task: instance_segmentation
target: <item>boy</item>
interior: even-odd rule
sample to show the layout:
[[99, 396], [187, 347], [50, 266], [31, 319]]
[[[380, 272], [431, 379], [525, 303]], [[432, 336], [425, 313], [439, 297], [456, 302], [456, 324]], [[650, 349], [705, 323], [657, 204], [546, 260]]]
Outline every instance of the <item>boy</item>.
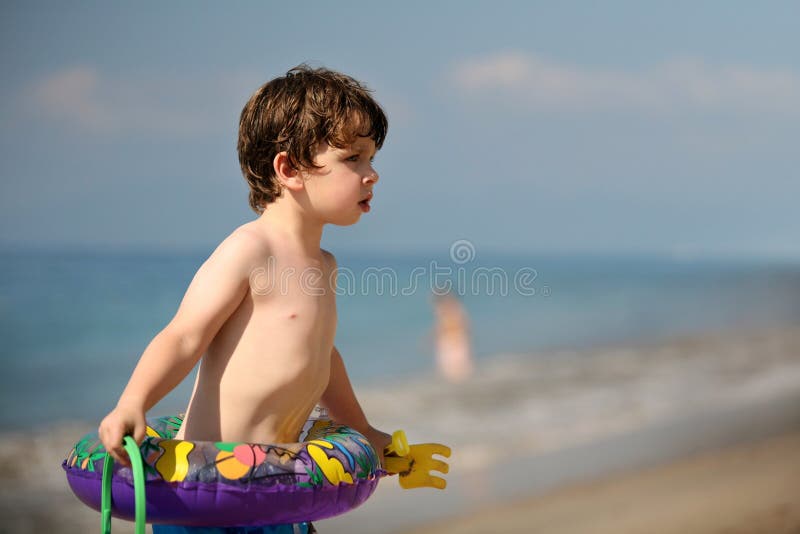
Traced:
[[[352, 225], [368, 210], [378, 176], [372, 166], [374, 155], [382, 146], [388, 127], [386, 116], [365, 87], [352, 78], [334, 71], [301, 65], [258, 89], [241, 112], [238, 149], [242, 171], [250, 189], [250, 207], [260, 216], [230, 234], [197, 271], [173, 320], [149, 343], [116, 406], [99, 425], [99, 436], [114, 460], [130, 464], [122, 446], [123, 436], [130, 433], [140, 444], [145, 434], [145, 412], [178, 384], [204, 354], [178, 440], [266, 443], [294, 442], [317, 402], [327, 409], [331, 418], [363, 433], [381, 456], [391, 436], [372, 427], [356, 400], [341, 357], [333, 343], [336, 329], [335, 282], [336, 259], [320, 247], [324, 224]], [[189, 532], [188, 528], [170, 528], [169, 532]], [[264, 532], [281, 531], [265, 527]]]

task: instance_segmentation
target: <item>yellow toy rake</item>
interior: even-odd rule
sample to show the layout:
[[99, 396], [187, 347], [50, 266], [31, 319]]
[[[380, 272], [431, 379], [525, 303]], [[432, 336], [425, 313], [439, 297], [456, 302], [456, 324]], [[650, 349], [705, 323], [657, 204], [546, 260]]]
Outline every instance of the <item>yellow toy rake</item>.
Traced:
[[393, 474], [398, 474], [400, 486], [405, 489], [424, 487], [430, 487], [438, 489], [445, 489], [447, 484], [445, 479], [431, 474], [431, 471], [437, 471], [447, 475], [450, 466], [442, 460], [434, 459], [432, 455], [439, 455], [449, 459], [452, 450], [445, 445], [434, 443], [419, 444], [409, 445], [404, 431], [398, 430], [392, 434], [392, 443], [384, 449], [385, 463], [384, 467], [387, 472]]

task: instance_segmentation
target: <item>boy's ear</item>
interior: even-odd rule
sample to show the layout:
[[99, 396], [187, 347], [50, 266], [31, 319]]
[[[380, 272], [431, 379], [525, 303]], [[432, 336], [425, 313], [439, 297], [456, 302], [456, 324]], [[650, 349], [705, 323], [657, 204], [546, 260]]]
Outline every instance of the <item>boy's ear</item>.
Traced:
[[273, 161], [273, 165], [277, 178], [284, 187], [294, 191], [298, 191], [302, 189], [304, 185], [301, 174], [290, 163], [287, 153], [285, 151], [277, 153]]

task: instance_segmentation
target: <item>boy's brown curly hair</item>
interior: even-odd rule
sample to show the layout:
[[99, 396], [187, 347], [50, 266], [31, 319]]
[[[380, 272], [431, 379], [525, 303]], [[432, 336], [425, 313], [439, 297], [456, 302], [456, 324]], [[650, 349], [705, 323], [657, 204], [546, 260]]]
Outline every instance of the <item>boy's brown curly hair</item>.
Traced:
[[250, 187], [249, 202], [251, 209], [260, 215], [269, 204], [281, 196], [282, 186], [275, 176], [273, 161], [278, 152], [287, 151], [289, 163], [296, 169], [315, 169], [314, 156], [318, 143], [325, 141], [337, 148], [343, 148], [351, 144], [360, 136], [373, 138], [377, 150], [381, 148], [387, 133], [388, 121], [382, 108], [372, 97], [368, 88], [349, 76], [324, 68], [313, 68], [303, 64], [289, 70], [285, 76], [274, 79], [260, 87], [250, 98], [241, 113], [237, 148], [242, 172]]

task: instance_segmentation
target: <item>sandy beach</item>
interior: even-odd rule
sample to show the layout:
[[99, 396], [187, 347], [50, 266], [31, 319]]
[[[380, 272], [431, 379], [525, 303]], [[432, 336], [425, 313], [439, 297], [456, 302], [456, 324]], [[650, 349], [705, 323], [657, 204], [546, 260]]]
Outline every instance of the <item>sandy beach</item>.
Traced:
[[[454, 388], [429, 378], [358, 393], [375, 424], [382, 428], [405, 427], [411, 441], [441, 441], [454, 447], [447, 490], [401, 490], [392, 478], [384, 481], [366, 505], [339, 517], [317, 522], [318, 529], [325, 534], [403, 532], [688, 532], [769, 533], [800, 532], [800, 327], [790, 325], [752, 331], [719, 332], [648, 343], [525, 356], [485, 363], [471, 382]], [[0, 433], [0, 533], [56, 532], [81, 534], [99, 529], [99, 514], [83, 506], [69, 491], [60, 463], [75, 441], [96, 423], [65, 421], [45, 430]], [[133, 532], [133, 523], [114, 520], [113, 532]], [[464, 421], [470, 421], [472, 432], [464, 432]], [[515, 423], [513, 433], [498, 431]]]
[[482, 533], [529, 533], [592, 534], [742, 533], [788, 534], [800, 532], [800, 430], [782, 435], [698, 455], [686, 459], [582, 484], [573, 485], [539, 497], [520, 500], [506, 505], [489, 507], [464, 516], [433, 523], [416, 529], [402, 531], [409, 534]]
[[[368, 503], [353, 512], [319, 523], [320, 530], [330, 534], [390, 532], [799, 532], [800, 430], [800, 328], [788, 326], [765, 329], [713, 332], [652, 343], [635, 343], [527, 357], [480, 369], [479, 377], [457, 391], [444, 387], [421, 387], [414, 398], [421, 404], [410, 413], [433, 413], [438, 405], [445, 407], [425, 421], [412, 421], [409, 436], [443, 436], [442, 441], [453, 446], [447, 490], [401, 490], [391, 482], [382, 484]], [[387, 406], [407, 406], [413, 401], [387, 389]], [[471, 428], [480, 430], [467, 438], [458, 432], [471, 415]], [[772, 529], [776, 522], [756, 524], [769, 518], [786, 525], [784, 531]], [[399, 408], [387, 420], [403, 417]], [[495, 517], [510, 518], [495, 524]]]

